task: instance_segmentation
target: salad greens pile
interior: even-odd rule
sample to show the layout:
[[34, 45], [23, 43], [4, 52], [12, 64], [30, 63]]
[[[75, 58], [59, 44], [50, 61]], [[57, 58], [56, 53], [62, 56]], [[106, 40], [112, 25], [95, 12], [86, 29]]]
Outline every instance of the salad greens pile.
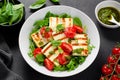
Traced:
[[[53, 17], [68, 18], [73, 18], [73, 24], [77, 25], [82, 26], [82, 24], [81, 20], [77, 17], [72, 17], [69, 15], [65, 13], [61, 14], [57, 15], [59, 14], [54, 14], [50, 12], [47, 12], [44, 18], [41, 20], [36, 21], [33, 25], [34, 27], [31, 32], [30, 35], [35, 32], [39, 30], [41, 27], [45, 26], [49, 26], [49, 17]], [[76, 68], [85, 61], [86, 57], [87, 56], [73, 56], [69, 57], [66, 57], [70, 60], [68, 64], [64, 65], [55, 66], [53, 71], [70, 71], [75, 69]], [[33, 42], [31, 37], [29, 38], [30, 42], [30, 46], [29, 49], [30, 47], [29, 51], [30, 50], [28, 54], [30, 57], [33, 57], [33, 51], [36, 47], [35, 43]], [[43, 61], [45, 57], [40, 55], [39, 54], [36, 58], [36, 61], [41, 65], [43, 65]], [[88, 40], [88, 49], [89, 55], [94, 47], [93, 45], [90, 45], [90, 40]], [[52, 45], [57, 47], [60, 43], [59, 41], [54, 41], [54, 40], [50, 43], [52, 43]], [[57, 30], [61, 30], [64, 28], [60, 25], [57, 26], [60, 26], [60, 29]], [[63, 51], [61, 49], [58, 50]], [[51, 54], [53, 53], [55, 52], [51, 52]], [[76, 50], [76, 51], [80, 52], [77, 50]]]
[[24, 13], [23, 10], [24, 5], [22, 3], [20, 4], [12, 4], [15, 2], [12, 3], [8, 1], [10, 0], [4, 0], [4, 2], [1, 1], [0, 4], [0, 25], [11, 25], [15, 23], [20, 21], [22, 18]]
[[[28, 7], [31, 9], [37, 9], [42, 7], [46, 4], [46, 0], [38, 0], [36, 1]], [[49, 0], [54, 3], [58, 3], [60, 1], [58, 0]]]

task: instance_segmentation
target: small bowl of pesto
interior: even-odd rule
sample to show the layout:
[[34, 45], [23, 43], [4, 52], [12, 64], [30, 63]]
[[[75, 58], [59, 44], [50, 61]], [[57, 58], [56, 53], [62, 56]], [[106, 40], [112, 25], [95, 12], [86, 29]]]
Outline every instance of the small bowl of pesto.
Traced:
[[116, 28], [120, 27], [120, 26], [117, 25], [109, 21], [111, 18], [112, 15], [118, 23], [119, 21], [120, 23], [120, 3], [114, 0], [106, 0], [101, 2], [96, 6], [95, 11], [95, 15], [97, 19], [104, 27], [111, 28]]

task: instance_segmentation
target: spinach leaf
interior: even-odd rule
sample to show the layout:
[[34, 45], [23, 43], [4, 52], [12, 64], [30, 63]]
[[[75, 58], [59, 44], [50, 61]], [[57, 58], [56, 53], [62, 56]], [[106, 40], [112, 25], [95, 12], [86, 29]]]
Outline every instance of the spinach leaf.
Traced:
[[60, 1], [58, 0], [50, 0], [55, 3]]
[[37, 0], [37, 1], [30, 5], [29, 8], [32, 9], [36, 9], [40, 8], [45, 5], [46, 1], [47, 0]]
[[82, 23], [80, 19], [78, 17], [74, 17], [73, 20], [73, 24], [77, 25], [82, 27]]

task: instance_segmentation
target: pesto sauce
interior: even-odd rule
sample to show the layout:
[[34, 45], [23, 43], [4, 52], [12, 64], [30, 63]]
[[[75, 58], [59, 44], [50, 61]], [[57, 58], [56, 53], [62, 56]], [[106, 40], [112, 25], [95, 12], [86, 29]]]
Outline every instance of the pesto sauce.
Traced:
[[111, 17], [111, 14], [116, 20], [117, 21], [119, 22], [120, 20], [120, 12], [116, 9], [112, 7], [106, 7], [101, 9], [100, 9], [98, 13], [98, 17], [100, 20], [101, 21], [106, 24], [110, 25], [114, 25], [115, 24], [108, 21]]

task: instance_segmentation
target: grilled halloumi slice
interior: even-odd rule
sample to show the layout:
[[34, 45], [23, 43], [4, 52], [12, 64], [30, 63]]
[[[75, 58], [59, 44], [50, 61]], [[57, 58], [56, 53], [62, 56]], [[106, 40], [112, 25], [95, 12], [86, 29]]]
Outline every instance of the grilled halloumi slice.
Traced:
[[59, 52], [57, 49], [54, 54], [51, 55], [48, 59], [52, 61], [52, 62], [57, 66], [61, 65], [57, 62], [56, 63], [56, 59], [60, 53]]
[[76, 34], [75, 37], [76, 40], [71, 40], [71, 44], [73, 48], [73, 50], [77, 49], [81, 49], [80, 48], [84, 50], [81, 52], [81, 54], [73, 53], [73, 55], [78, 56], [87, 56], [88, 54], [88, 46], [87, 39], [88, 41], [87, 34]]
[[[48, 43], [42, 50], [43, 54], [50, 60], [57, 66], [59, 65], [59, 63], [55, 61], [55, 60], [59, 54], [58, 50], [55, 50], [57, 49], [50, 44], [52, 43]], [[54, 54], [50, 54], [51, 51], [54, 51]]]
[[40, 47], [46, 44], [48, 42], [43, 38], [42, 38], [41, 34], [38, 32], [34, 32], [36, 33], [31, 34], [31, 36], [37, 47]]
[[56, 32], [56, 28], [58, 24], [62, 24], [65, 28], [68, 27], [73, 26], [73, 19], [71, 18], [64, 18], [54, 17], [50, 17], [49, 20], [49, 26], [52, 30]]

